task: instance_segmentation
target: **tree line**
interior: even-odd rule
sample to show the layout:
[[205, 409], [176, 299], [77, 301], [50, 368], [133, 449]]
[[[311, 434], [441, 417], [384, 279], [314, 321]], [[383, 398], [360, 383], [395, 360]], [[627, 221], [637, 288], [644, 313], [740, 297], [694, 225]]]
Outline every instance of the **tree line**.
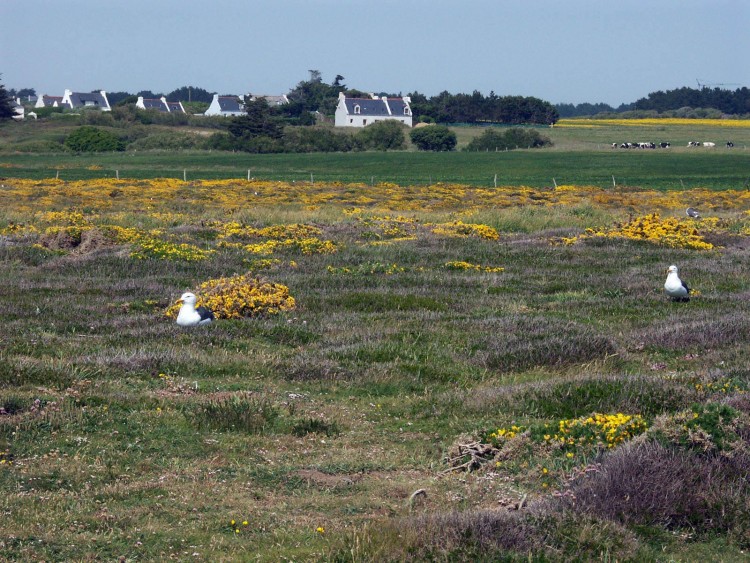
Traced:
[[651, 112], [671, 117], [707, 117], [718, 115], [746, 116], [750, 114], [750, 89], [743, 87], [732, 90], [715, 87], [711, 88], [704, 86], [699, 88], [683, 87], [671, 90], [653, 92], [635, 102], [614, 107], [605, 103], [557, 104], [555, 106], [561, 118], [631, 113], [636, 118], [639, 112]]

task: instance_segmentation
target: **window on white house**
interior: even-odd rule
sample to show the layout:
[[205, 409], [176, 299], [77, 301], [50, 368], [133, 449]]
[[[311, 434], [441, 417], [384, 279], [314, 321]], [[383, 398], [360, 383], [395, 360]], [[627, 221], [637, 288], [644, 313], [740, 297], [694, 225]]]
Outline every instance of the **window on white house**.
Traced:
[[361, 113], [361, 109], [359, 105], [355, 105], [354, 108], [354, 114], [359, 114]]

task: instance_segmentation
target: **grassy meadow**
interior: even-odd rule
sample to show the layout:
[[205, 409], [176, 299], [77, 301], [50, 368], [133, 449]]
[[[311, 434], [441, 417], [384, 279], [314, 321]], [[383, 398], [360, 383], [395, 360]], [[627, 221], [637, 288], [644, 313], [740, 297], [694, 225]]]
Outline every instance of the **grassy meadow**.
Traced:
[[[248, 168], [251, 155], [69, 155], [0, 153], [0, 249], [3, 322], [0, 326], [0, 549], [1, 560], [363, 561], [746, 560], [750, 542], [750, 285], [750, 191], [742, 189], [748, 161], [745, 150], [621, 152], [605, 149], [473, 155], [372, 154], [257, 158], [300, 169], [300, 181], [223, 176], [223, 167]], [[355, 162], [383, 169], [409, 166], [425, 158], [421, 174], [445, 165], [467, 179], [488, 174], [501, 158], [520, 163], [511, 182], [399, 182], [362, 179], [354, 183], [327, 181], [317, 176]], [[226, 292], [211, 326], [179, 328], [167, 314], [184, 290], [205, 294], [211, 280]], [[546, 163], [571, 157], [606, 179], [601, 183], [561, 175], [552, 189]], [[668, 265], [676, 264], [694, 292], [689, 303], [671, 302], [662, 291]], [[613, 162], [633, 158], [623, 169], [641, 179], [630, 187], [605, 182]], [[195, 158], [194, 171], [217, 170], [188, 180], [158, 172], [179, 169]], [[674, 185], [692, 157], [691, 184]], [[254, 299], [239, 318], [231, 318], [238, 299]], [[689, 205], [703, 212], [699, 221], [684, 216]], [[144, 175], [124, 173], [128, 157]], [[65, 178], [74, 169], [100, 175]], [[104, 176], [117, 165], [122, 179]]]
[[[483, 127], [454, 127], [458, 141], [458, 152], [437, 154], [416, 151], [347, 153], [275, 154], [268, 155], [188, 150], [180, 151], [129, 151], [124, 153], [80, 154], [62, 152], [61, 141], [79, 125], [70, 117], [58, 120], [8, 124], [0, 129], [0, 177], [76, 180], [123, 177], [143, 179], [167, 177], [183, 180], [218, 179], [252, 179], [288, 182], [340, 182], [372, 185], [388, 182], [404, 186], [452, 183], [489, 187], [513, 185], [540, 188], [557, 185], [628, 186], [667, 190], [706, 187], [717, 189], [745, 189], [750, 179], [750, 122], [729, 120], [722, 125], [696, 120], [690, 125], [665, 119], [663, 124], [653, 125], [647, 120], [626, 120], [597, 126], [598, 120], [564, 120], [554, 127], [539, 129], [555, 143], [550, 149], [523, 149], [505, 152], [469, 153], [459, 150], [484, 131]], [[211, 135], [216, 129], [185, 128], [141, 125], [135, 128], [137, 135]], [[670, 149], [644, 150], [611, 149], [611, 143], [671, 141]], [[688, 141], [715, 141], [715, 148], [688, 148]], [[117, 135], [128, 135], [128, 129], [111, 128]], [[57, 152], [39, 152], [51, 145], [58, 146]], [[731, 139], [735, 146], [728, 150], [724, 144]]]

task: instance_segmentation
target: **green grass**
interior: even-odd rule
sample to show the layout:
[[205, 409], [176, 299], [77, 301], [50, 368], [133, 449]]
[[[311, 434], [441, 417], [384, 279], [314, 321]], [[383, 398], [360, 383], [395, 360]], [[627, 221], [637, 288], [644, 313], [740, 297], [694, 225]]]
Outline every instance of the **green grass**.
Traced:
[[[402, 185], [423, 185], [441, 182], [481, 186], [520, 185], [535, 187], [569, 184], [608, 187], [615, 184], [622, 186], [674, 189], [705, 187], [712, 189], [739, 189], [747, 186], [750, 138], [750, 128], [669, 125], [658, 127], [553, 128], [541, 130], [555, 142], [552, 148], [494, 153], [465, 153], [437, 154], [416, 152], [277, 155], [260, 155], [199, 151], [167, 152], [152, 151], [100, 154], [51, 153], [41, 145], [31, 152], [16, 152], [25, 143], [59, 143], [75, 126], [62, 121], [6, 124], [0, 128], [0, 175], [39, 179], [57, 177], [67, 180], [91, 179], [115, 176], [137, 178], [168, 177], [191, 180], [253, 177], [259, 179], [304, 182], [355, 182], [364, 184], [390, 182]], [[627, 150], [610, 148], [611, 142], [668, 140], [674, 144], [666, 150]], [[460, 149], [484, 130], [480, 127], [456, 127]], [[718, 144], [714, 149], [686, 148], [688, 140], [712, 140]], [[160, 126], [144, 126], [143, 130], [159, 134], [165, 129]], [[722, 146], [730, 138], [736, 143], [730, 151]]]
[[[296, 560], [597, 560], [645, 561], [746, 558], [750, 525], [742, 512], [748, 487], [733, 477], [747, 457], [748, 368], [747, 234], [714, 251], [679, 250], [621, 240], [588, 241], [572, 246], [550, 245], [550, 236], [614, 222], [622, 212], [595, 201], [571, 208], [528, 206], [461, 214], [463, 207], [410, 213], [421, 224], [453, 217], [498, 227], [501, 239], [447, 238], [422, 229], [415, 240], [373, 246], [374, 227], [331, 203], [309, 211], [291, 205], [238, 210], [202, 209], [188, 197], [117, 216], [116, 209], [96, 211], [125, 225], [164, 229], [164, 236], [200, 245], [216, 243], [209, 221], [239, 219], [258, 225], [300, 222], [317, 225], [339, 248], [333, 255], [283, 255], [259, 274], [288, 286], [298, 305], [293, 312], [261, 319], [225, 320], [189, 331], [175, 326], [162, 312], [182, 291], [210, 278], [246, 271], [253, 258], [237, 248], [219, 252], [203, 262], [135, 261], [122, 245], [50, 252], [35, 245], [44, 235], [0, 238], [3, 322], [0, 326], [0, 518], [0, 560]], [[711, 466], [705, 519], [686, 525], [655, 524], [637, 513], [621, 520], [594, 511], [583, 513], [548, 492], [589, 483], [576, 469], [594, 461], [626, 472], [627, 455], [570, 459], [523, 440], [474, 474], [452, 471], [445, 457], [459, 444], [503, 426], [551, 424], [596, 412], [642, 414], [667, 443], [702, 439], [698, 423], [720, 430], [727, 455], [686, 458], [680, 468]], [[744, 153], [613, 153], [593, 150], [470, 155], [368, 154], [319, 157], [258, 157], [258, 161], [347, 169], [347, 163], [398, 168], [414, 161], [444, 166], [517, 161], [521, 178], [551, 175], [545, 164], [569, 158], [607, 179], [606, 163], [653, 163], [643, 174], [652, 181], [679, 160], [692, 175], [737, 174], [746, 160]], [[144, 172], [176, 169], [194, 156], [196, 171], [244, 166], [255, 157], [209, 154], [62, 156], [79, 167], [141, 159]], [[664, 268], [674, 260], [698, 295], [688, 303], [670, 303], [663, 294]], [[43, 173], [59, 157], [1, 154], [4, 174]], [[447, 270], [449, 259], [506, 268], [498, 273]], [[151, 212], [177, 210], [199, 214], [188, 227]], [[36, 214], [7, 209], [0, 212], [0, 223], [38, 221]], [[745, 209], [720, 212], [738, 230], [748, 227]], [[689, 436], [673, 418], [686, 411], [700, 414], [685, 421]], [[713, 171], [713, 165], [727, 161], [730, 171]], [[71, 208], [87, 207], [71, 195]], [[542, 466], [556, 474], [544, 482]]]
[[[523, 185], [533, 187], [552, 187], [553, 183], [612, 187], [613, 181], [620, 186], [645, 187], [665, 190], [701, 187], [712, 189], [741, 189], [747, 183], [750, 154], [742, 150], [690, 153], [673, 151], [600, 151], [596, 152], [544, 150], [521, 150], [504, 153], [463, 153], [440, 154], [407, 152], [283, 155], [255, 155], [206, 152], [86, 155], [50, 155], [0, 154], [0, 166], [8, 167], [3, 173], [14, 177], [38, 179], [58, 177], [65, 180], [94, 179], [114, 176], [137, 178], [169, 177], [188, 180], [246, 178], [249, 171], [252, 178], [277, 181], [371, 183], [390, 182], [402, 185], [422, 185], [442, 182], [491, 187], [497, 185]], [[91, 165], [102, 169], [89, 170]]]

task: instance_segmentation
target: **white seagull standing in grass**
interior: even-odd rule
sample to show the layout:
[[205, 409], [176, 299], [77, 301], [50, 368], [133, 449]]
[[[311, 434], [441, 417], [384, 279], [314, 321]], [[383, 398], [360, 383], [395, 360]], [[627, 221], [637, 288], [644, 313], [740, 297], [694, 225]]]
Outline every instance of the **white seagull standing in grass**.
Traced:
[[195, 306], [197, 299], [193, 293], [185, 292], [177, 302], [182, 302], [176, 321], [177, 325], [186, 327], [203, 325], [212, 322], [215, 318], [214, 313], [208, 308], [201, 306], [197, 308]]
[[681, 280], [678, 274], [678, 269], [676, 265], [670, 265], [667, 271], [668, 275], [664, 287], [666, 293], [673, 301], [684, 302], [688, 302], [690, 290], [687, 284]]

